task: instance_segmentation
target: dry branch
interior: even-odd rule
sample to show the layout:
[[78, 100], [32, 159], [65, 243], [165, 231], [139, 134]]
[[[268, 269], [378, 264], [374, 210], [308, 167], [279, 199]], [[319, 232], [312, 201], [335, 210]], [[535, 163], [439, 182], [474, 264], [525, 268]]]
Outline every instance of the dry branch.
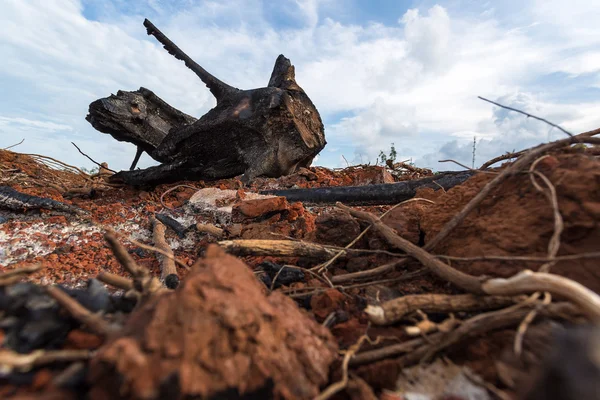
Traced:
[[160, 263], [161, 275], [161, 281], [167, 288], [174, 289], [179, 285], [179, 279], [174, 261], [173, 251], [166, 241], [165, 236], [165, 225], [152, 216], [149, 219], [153, 227], [153, 237], [154, 245], [158, 248], [171, 255], [171, 257], [160, 255], [158, 257]]
[[[399, 359], [399, 363], [404, 367], [414, 364], [429, 354], [432, 354], [458, 342], [484, 334], [491, 331], [517, 325], [535, 305], [531, 304], [517, 305], [510, 308], [481, 314], [463, 322], [456, 330], [449, 333], [438, 332], [428, 336], [427, 338], [418, 338], [377, 349], [359, 353], [350, 360], [350, 366], [362, 365], [403, 354], [407, 354]], [[571, 319], [579, 315], [579, 310], [574, 305], [567, 303], [554, 303], [539, 311], [545, 317]]]
[[42, 268], [41, 265], [32, 265], [7, 271], [0, 274], [0, 286], [4, 286], [12, 284], [19, 281], [21, 279], [26, 275], [34, 273], [38, 271]]
[[99, 167], [99, 169], [105, 169], [111, 172], [116, 173], [116, 171], [115, 171], [100, 163], [99, 163], [86, 154], [73, 142], [70, 143], [83, 155]]
[[471, 293], [478, 294], [483, 294], [480, 279], [464, 273], [453, 268], [437, 259], [425, 250], [400, 237], [392, 228], [386, 225], [378, 218], [370, 213], [353, 209], [337, 202], [338, 207], [348, 212], [355, 217], [370, 223], [391, 245], [406, 252], [409, 255], [415, 258], [428, 268], [436, 275]]
[[395, 270], [398, 266], [402, 264], [404, 260], [400, 260], [385, 264], [372, 269], [346, 274], [333, 276], [331, 279], [332, 283], [337, 284], [341, 284], [346, 283], [357, 280], [362, 280], [369, 279], [383, 275]]
[[[334, 250], [317, 244], [299, 241], [283, 240], [232, 240], [228, 241], [221, 241], [217, 243], [229, 253], [239, 256], [266, 256], [289, 257], [304, 257], [314, 259], [328, 259], [333, 257], [338, 253]], [[345, 252], [352, 253], [352, 249], [344, 250]]]
[[3, 150], [7, 150], [15, 147], [23, 143], [25, 139], [22, 139], [21, 141], [17, 143], [4, 148]]
[[481, 165], [480, 170], [484, 170], [491, 166], [492, 165], [500, 161], [506, 160], [518, 157], [520, 156], [527, 151], [527, 149], [521, 151], [509, 153], [504, 154], [496, 157], [488, 161]]
[[514, 276], [507, 279], [497, 278], [486, 281], [482, 286], [486, 293], [493, 295], [507, 296], [516, 295], [527, 293], [542, 292], [548, 292], [555, 296], [562, 297], [579, 306], [584, 313], [595, 322], [600, 322], [600, 296], [591, 290], [576, 282], [566, 278], [553, 274], [524, 270]]
[[543, 118], [541, 118], [523, 111], [512, 107], [506, 106], [479, 96], [477, 97], [482, 100], [508, 110], [517, 112], [522, 114], [528, 117], [528, 118], [532, 118], [546, 123], [547, 124], [560, 130], [571, 137], [575, 136], [573, 134], [567, 131], [558, 125], [551, 122]]
[[127, 251], [125, 247], [118, 241], [116, 234], [112, 231], [108, 231], [105, 235], [105, 239], [108, 243], [113, 253], [121, 265], [135, 278], [143, 277], [149, 273], [142, 267], [137, 264]]
[[114, 287], [128, 291], [134, 288], [134, 284], [132, 280], [126, 278], [119, 275], [108, 272], [102, 272], [95, 278], [100, 281]]
[[94, 332], [104, 336], [107, 336], [118, 331], [119, 329], [102, 318], [102, 316], [91, 312], [74, 299], [60, 289], [59, 288], [50, 286], [47, 289], [48, 294], [53, 298], [64, 308], [68, 311], [71, 316], [85, 325]]
[[133, 258], [129, 254], [125, 248], [117, 239], [115, 232], [111, 230], [108, 230], [105, 237], [113, 253], [121, 265], [134, 277], [134, 288], [143, 295], [148, 295], [157, 292], [162, 289], [162, 284], [151, 274], [149, 270], [137, 264]]
[[66, 362], [87, 360], [91, 358], [92, 354], [89, 350], [56, 350], [52, 351], [38, 350], [28, 354], [20, 354], [7, 349], [2, 349], [0, 352], [0, 368], [4, 370], [24, 372], [29, 372], [32, 368], [59, 362]]
[[364, 312], [369, 315], [371, 322], [380, 325], [385, 325], [394, 323], [401, 320], [408, 314], [420, 310], [426, 313], [449, 313], [463, 311], [474, 311], [501, 308], [515, 303], [516, 298], [509, 297], [487, 296], [476, 296], [471, 294], [457, 295], [433, 294], [425, 294], [421, 295], [409, 295], [397, 298], [386, 302], [378, 306], [368, 305]]

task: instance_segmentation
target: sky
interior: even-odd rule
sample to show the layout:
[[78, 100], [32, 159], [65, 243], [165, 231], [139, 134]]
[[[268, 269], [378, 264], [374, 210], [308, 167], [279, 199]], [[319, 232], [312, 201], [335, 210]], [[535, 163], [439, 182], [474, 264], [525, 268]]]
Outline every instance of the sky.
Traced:
[[[127, 169], [133, 158], [135, 147], [94, 130], [85, 119], [90, 102], [121, 90], [150, 89], [173, 106], [198, 118], [216, 104], [208, 89], [185, 65], [168, 54], [153, 37], [147, 36], [142, 23], [146, 17], [206, 70], [234, 87], [248, 89], [266, 86], [277, 55], [283, 54], [295, 64], [297, 82], [312, 99], [324, 120], [327, 145], [314, 164], [329, 167], [375, 162], [380, 151], [388, 152], [393, 142], [400, 161], [410, 160], [418, 166], [444, 171], [461, 167], [437, 161], [452, 158], [470, 166], [476, 137], [475, 166], [504, 153], [563, 137], [564, 133], [545, 124], [478, 100], [477, 95], [541, 116], [575, 133], [600, 128], [600, 7], [587, 0], [420, 1], [382, 0], [135, 0], [0, 0], [0, 149], [24, 140], [14, 151], [47, 155], [77, 166], [94, 167], [69, 142], [75, 142], [87, 155], [116, 169]], [[154, 166], [155, 162], [144, 154], [138, 167]]]

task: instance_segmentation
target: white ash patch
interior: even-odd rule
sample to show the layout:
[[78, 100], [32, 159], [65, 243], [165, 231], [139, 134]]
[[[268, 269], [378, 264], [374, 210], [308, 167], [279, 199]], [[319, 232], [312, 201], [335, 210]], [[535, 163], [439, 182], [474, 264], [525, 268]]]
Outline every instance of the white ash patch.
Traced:
[[[84, 245], [91, 241], [98, 240], [91, 237], [95, 234], [102, 234], [104, 231], [102, 227], [87, 221], [79, 219], [67, 220], [67, 224], [59, 223], [50, 223], [36, 215], [36, 217], [14, 214], [9, 218], [25, 223], [32, 222], [26, 226], [14, 226], [8, 231], [0, 226], [0, 266], [4, 267], [17, 262], [50, 254], [55, 250], [58, 244], [63, 242], [72, 246]], [[113, 227], [117, 232], [130, 236], [136, 240], [145, 241], [150, 239], [151, 233], [140, 224], [141, 218], [137, 216]]]
[[79, 222], [69, 223], [65, 225], [54, 223], [48, 223], [41, 221], [27, 226], [14, 228], [9, 233], [0, 229], [0, 247], [3, 251], [0, 252], [0, 266], [7, 266], [13, 263], [28, 259], [46, 255], [54, 251], [58, 243], [65, 241], [69, 244], [73, 245], [88, 242], [88, 237], [96, 233], [101, 232], [99, 228], [89, 223]]
[[[187, 204], [192, 210], [186, 210], [186, 214], [190, 212], [202, 215], [208, 217], [214, 223], [223, 225], [227, 225], [231, 224], [232, 205], [236, 202], [237, 193], [235, 190], [212, 188], [205, 188], [196, 192], [189, 200]], [[263, 195], [250, 192], [246, 192], [245, 200], [262, 199], [277, 197], [272, 195]]]

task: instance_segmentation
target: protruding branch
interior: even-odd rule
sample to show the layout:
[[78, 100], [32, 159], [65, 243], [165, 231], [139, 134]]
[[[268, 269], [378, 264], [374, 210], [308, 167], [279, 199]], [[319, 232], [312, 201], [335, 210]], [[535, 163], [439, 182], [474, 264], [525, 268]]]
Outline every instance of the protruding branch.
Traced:
[[295, 78], [295, 69], [289, 60], [285, 56], [281, 54], [276, 60], [269, 83], [268, 82], [268, 87], [274, 87], [286, 90], [290, 90], [303, 91], [303, 89], [296, 83]]
[[93, 313], [87, 309], [74, 299], [60, 289], [59, 288], [50, 286], [47, 289], [48, 294], [54, 299], [71, 314], [71, 316], [87, 326], [90, 330], [103, 336], [107, 336], [118, 331], [120, 329], [103, 319], [101, 315]]
[[146, 18], [143, 23], [147, 30], [148, 35], [153, 35], [164, 47], [171, 55], [180, 60], [184, 61], [185, 65], [189, 68], [204, 82], [216, 99], [218, 103], [228, 92], [237, 91], [238, 89], [228, 85], [215, 77], [194, 61], [178, 47]]

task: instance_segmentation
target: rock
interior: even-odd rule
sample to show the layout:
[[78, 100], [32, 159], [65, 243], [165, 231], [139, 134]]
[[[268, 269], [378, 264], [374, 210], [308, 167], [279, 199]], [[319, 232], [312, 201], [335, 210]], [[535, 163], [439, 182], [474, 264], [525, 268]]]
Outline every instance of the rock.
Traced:
[[132, 314], [120, 335], [113, 338], [99, 350], [90, 367], [89, 381], [94, 383], [90, 395], [91, 400], [115, 398], [133, 399], [234, 398], [264, 398], [307, 399], [315, 397], [319, 392], [319, 388], [327, 382], [330, 364], [336, 357], [337, 347], [329, 331], [308, 318], [292, 300], [276, 292], [267, 297], [249, 267], [237, 258], [226, 254], [216, 246], [209, 246], [205, 257], [195, 265], [177, 290], [154, 297]]
[[290, 207], [285, 197], [271, 197], [262, 199], [244, 200], [239, 202], [234, 205], [232, 210], [233, 222], [241, 222], [248, 219], [253, 219], [275, 213], [285, 211]]
[[[192, 195], [188, 202], [189, 206], [196, 213], [210, 218], [213, 222], [228, 225], [231, 221], [233, 204], [239, 199], [239, 195], [238, 191], [229, 189], [205, 188], [198, 191]], [[244, 198], [248, 200], [255, 199], [264, 199], [273, 198], [274, 196], [261, 195], [249, 192], [244, 194]]]
[[325, 212], [319, 215], [315, 221], [316, 227], [316, 240], [320, 243], [344, 247], [358, 236], [361, 232], [359, 223], [351, 216], [347, 212], [337, 209], [333, 209], [333, 210]]

